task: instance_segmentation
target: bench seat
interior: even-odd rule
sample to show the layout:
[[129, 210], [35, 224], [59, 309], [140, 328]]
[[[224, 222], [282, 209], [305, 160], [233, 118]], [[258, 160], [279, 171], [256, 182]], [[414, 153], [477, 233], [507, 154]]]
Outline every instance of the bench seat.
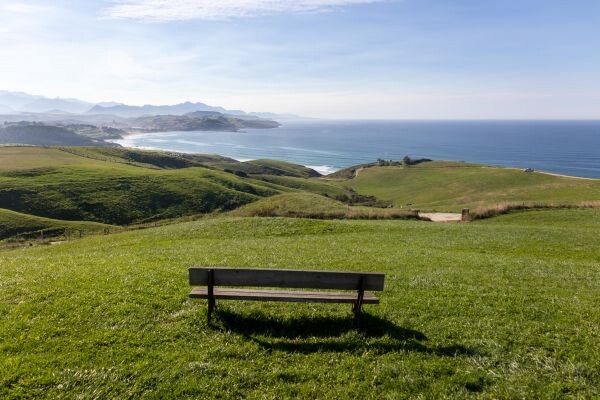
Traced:
[[[272, 290], [250, 289], [228, 288], [214, 288], [214, 299], [241, 300], [270, 301], [295, 302], [336, 303], [352, 303], [356, 302], [356, 293], [346, 292], [301, 291], [285, 290]], [[196, 287], [191, 292], [189, 296], [192, 298], [208, 299], [208, 288], [204, 287]], [[363, 303], [368, 304], [379, 304], [379, 299], [372, 293], [364, 292]]]

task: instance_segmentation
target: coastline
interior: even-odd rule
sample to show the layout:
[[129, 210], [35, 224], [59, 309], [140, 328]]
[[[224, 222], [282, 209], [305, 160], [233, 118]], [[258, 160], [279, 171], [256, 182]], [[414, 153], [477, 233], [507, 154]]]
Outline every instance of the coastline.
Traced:
[[[330, 174], [341, 169], [374, 161], [379, 158], [399, 160], [408, 154], [411, 158], [422, 157], [437, 160], [461, 160], [492, 167], [521, 169], [530, 166], [535, 172], [558, 177], [595, 181], [600, 179], [600, 160], [595, 157], [596, 147], [600, 146], [600, 141], [586, 134], [586, 142], [567, 140], [571, 130], [560, 131], [552, 136], [552, 143], [531, 152], [526, 145], [539, 142], [541, 137], [547, 139], [544, 125], [533, 130], [530, 125], [513, 127], [500, 135], [489, 137], [481, 135], [481, 128], [474, 129], [471, 125], [460, 126], [465, 130], [457, 133], [454, 124], [449, 126], [450, 130], [442, 125], [413, 124], [401, 122], [377, 122], [349, 124], [345, 123], [332, 124], [308, 123], [284, 125], [277, 129], [249, 129], [242, 134], [238, 132], [210, 131], [186, 131], [144, 132], [128, 130], [121, 134], [123, 138], [108, 140], [124, 147], [152, 150], [160, 150], [184, 153], [217, 154], [232, 158], [242, 162], [259, 159], [281, 160], [313, 168], [323, 174]], [[490, 128], [499, 129], [491, 121]]]

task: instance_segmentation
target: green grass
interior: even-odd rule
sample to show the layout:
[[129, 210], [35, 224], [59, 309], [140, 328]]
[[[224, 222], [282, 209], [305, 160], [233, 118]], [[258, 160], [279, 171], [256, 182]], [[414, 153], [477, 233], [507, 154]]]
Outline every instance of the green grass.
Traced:
[[347, 186], [364, 195], [373, 195], [382, 200], [392, 201], [395, 206], [419, 208], [423, 210], [458, 211], [464, 207], [473, 208], [509, 202], [533, 202], [574, 203], [600, 199], [600, 180], [590, 180], [560, 177], [539, 173], [525, 173], [519, 170], [453, 162], [429, 162], [408, 168], [400, 167], [376, 167], [364, 169], [353, 179], [331, 181], [341, 186]]
[[22, 212], [59, 219], [78, 220], [88, 220], [120, 225], [135, 223], [150, 219], [170, 218], [185, 215], [211, 212], [217, 210], [229, 210], [263, 197], [279, 193], [272, 189], [261, 187], [259, 183], [250, 183], [225, 172], [207, 170], [203, 168], [190, 168], [183, 170], [154, 170], [131, 167], [110, 168], [63, 167], [31, 172], [26, 175], [8, 176], [0, 177], [0, 206]]
[[[334, 195], [344, 191], [338, 187], [325, 182], [303, 178], [311, 175], [311, 170], [302, 166], [278, 161], [259, 160], [243, 163], [220, 156], [196, 154], [190, 155], [159, 151], [148, 151], [120, 148], [71, 147], [53, 148], [16, 146], [0, 148], [0, 207], [23, 213], [50, 218], [76, 221], [83, 220], [120, 225], [135, 224], [164, 219], [230, 210], [265, 197], [288, 191], [307, 190]], [[220, 171], [221, 166], [261, 174], [251, 178]], [[269, 177], [269, 173], [280, 175]]]
[[279, 175], [292, 176], [304, 178], [319, 176], [321, 175], [319, 173], [302, 165], [295, 164], [276, 160], [261, 159], [257, 160], [245, 161], [243, 164], [254, 166], [260, 168], [264, 171], [263, 174], [266, 173], [272, 175]]
[[64, 235], [65, 231], [75, 234], [83, 233], [82, 234], [112, 231], [116, 229], [114, 226], [98, 223], [82, 221], [66, 221], [46, 218], [15, 212], [10, 210], [0, 209], [0, 240], [17, 235], [23, 235], [27, 237], [38, 237], [43, 232], [44, 237]]
[[336, 200], [316, 194], [301, 192], [294, 192], [277, 195], [259, 200], [241, 207], [229, 213], [234, 216], [267, 217], [286, 217], [328, 219], [418, 219], [418, 213], [398, 209], [349, 206]]
[[[50, 247], [38, 247], [0, 252], [0, 398], [349, 398], [465, 398], [516, 399], [597, 398], [600, 394], [600, 243], [600, 209], [537, 211], [513, 214], [466, 224], [437, 224], [418, 221], [330, 221], [276, 218], [215, 218], [145, 230], [84, 239]], [[187, 266], [211, 265], [385, 272], [387, 284], [379, 306], [366, 306], [367, 316], [362, 333], [353, 332], [349, 306], [277, 303], [219, 302], [214, 329], [205, 325], [206, 302], [188, 300]]]
[[[161, 155], [151, 159], [154, 164], [147, 168], [122, 162], [113, 162], [84, 157], [57, 149], [33, 148], [17, 148], [0, 148], [0, 154], [6, 162], [2, 163], [4, 170], [0, 172], [0, 208], [56, 219], [93, 221], [119, 225], [232, 209], [263, 197], [277, 194], [281, 191], [259, 181], [241, 178], [221, 171], [200, 167], [176, 169], [158, 169], [158, 163], [172, 163]], [[36, 160], [35, 153], [43, 162]]]
[[58, 148], [46, 148], [30, 146], [0, 146], [0, 174], [8, 171], [29, 170], [39, 168], [44, 168], [75, 165], [102, 166], [104, 162], [83, 158], [76, 155], [65, 152]]
[[317, 172], [304, 166], [283, 161], [260, 159], [259, 160], [255, 160], [240, 162], [234, 160], [213, 162], [206, 162], [205, 164], [209, 166], [223, 170], [227, 169], [233, 171], [242, 172], [246, 174], [283, 176], [305, 178], [319, 176]]
[[253, 178], [256, 179], [292, 189], [318, 194], [326, 195], [333, 197], [340, 195], [348, 194], [348, 192], [339, 186], [324, 179], [304, 178], [286, 176], [266, 175], [254, 175]]
[[186, 154], [163, 151], [131, 149], [127, 148], [99, 147], [65, 147], [60, 150], [91, 159], [93, 159], [110, 162], [117, 162], [149, 168], [160, 169], [174, 169], [203, 166], [208, 163], [228, 161], [236, 161], [231, 159], [217, 155], [197, 154]]

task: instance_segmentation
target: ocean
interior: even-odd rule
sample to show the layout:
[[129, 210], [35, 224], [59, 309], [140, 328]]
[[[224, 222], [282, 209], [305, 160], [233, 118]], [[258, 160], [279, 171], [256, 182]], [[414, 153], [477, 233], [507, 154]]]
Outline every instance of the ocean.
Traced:
[[180, 152], [220, 154], [242, 161], [263, 158], [283, 160], [309, 166], [323, 173], [328, 173], [350, 166], [374, 161], [379, 158], [398, 161], [408, 154], [411, 158], [430, 158], [436, 160], [452, 160], [473, 162], [491, 165], [527, 168], [562, 174], [586, 177], [600, 178], [600, 121], [334, 121], [312, 120], [285, 123], [278, 129], [248, 129], [237, 132], [166, 132], [132, 135], [116, 142], [124, 146], [151, 149], [160, 149]]

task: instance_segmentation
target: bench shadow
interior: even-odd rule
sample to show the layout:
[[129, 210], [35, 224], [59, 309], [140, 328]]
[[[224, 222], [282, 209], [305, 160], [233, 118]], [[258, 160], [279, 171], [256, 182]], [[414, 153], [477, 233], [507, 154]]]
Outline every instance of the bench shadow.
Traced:
[[282, 319], [259, 313], [241, 315], [219, 307], [216, 313], [221, 329], [245, 336], [265, 349], [299, 353], [359, 351], [367, 349], [377, 351], [382, 353], [404, 351], [428, 353], [443, 356], [475, 355], [478, 351], [459, 345], [454, 345], [437, 348], [431, 348], [422, 342], [428, 341], [426, 335], [419, 331], [399, 326], [386, 319], [366, 313], [362, 315], [361, 326], [358, 331], [354, 328], [352, 316], [295, 317]]

